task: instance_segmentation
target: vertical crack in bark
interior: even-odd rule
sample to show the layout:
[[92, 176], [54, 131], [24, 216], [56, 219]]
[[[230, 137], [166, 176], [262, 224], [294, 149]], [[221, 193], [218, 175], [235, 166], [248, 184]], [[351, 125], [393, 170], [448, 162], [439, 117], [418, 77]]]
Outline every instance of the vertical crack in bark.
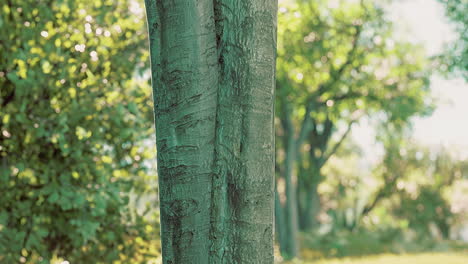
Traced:
[[238, 230], [234, 222], [238, 219], [239, 207], [241, 207], [244, 199], [241, 189], [242, 183], [238, 182], [245, 173], [242, 170], [242, 145], [245, 138], [245, 124], [244, 107], [248, 104], [242, 100], [248, 98], [249, 92], [242, 89], [249, 88], [243, 77], [241, 67], [249, 68], [243, 54], [238, 52], [243, 48], [232, 49], [239, 40], [240, 33], [238, 30], [240, 14], [232, 13], [233, 7], [237, 7], [235, 1], [219, 0], [213, 0], [218, 60], [218, 88], [215, 133], [215, 146], [214, 169], [211, 208], [212, 212], [211, 241], [212, 245], [210, 259], [210, 263], [232, 263], [232, 261], [238, 260], [236, 247], [235, 234]]
[[211, 242], [209, 263], [223, 263], [224, 261], [226, 246], [226, 241], [228, 236], [225, 223], [228, 210], [226, 200], [227, 191], [226, 188], [227, 183], [226, 179], [227, 175], [223, 164], [225, 161], [221, 160], [220, 149], [223, 143], [221, 133], [223, 118], [220, 109], [221, 96], [222, 96], [221, 85], [222, 73], [224, 65], [222, 36], [223, 32], [223, 18], [220, 0], [213, 0], [213, 11], [216, 36], [217, 58], [218, 63], [217, 68], [218, 72], [218, 76], [216, 112], [215, 131], [214, 161], [213, 166], [211, 206], [210, 225], [210, 238]]

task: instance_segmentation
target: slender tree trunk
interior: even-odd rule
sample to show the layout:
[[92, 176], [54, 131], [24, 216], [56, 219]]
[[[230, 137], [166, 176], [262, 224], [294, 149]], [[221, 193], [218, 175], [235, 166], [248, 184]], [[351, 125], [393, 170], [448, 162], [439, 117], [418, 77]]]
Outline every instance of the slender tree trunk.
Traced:
[[275, 230], [277, 235], [276, 236], [278, 243], [280, 246], [280, 251], [282, 255], [286, 254], [286, 252], [284, 252], [284, 245], [286, 245], [287, 233], [286, 235], [284, 227], [285, 225], [285, 217], [283, 205], [281, 203], [279, 196], [279, 194], [276, 187], [275, 192]]
[[303, 231], [307, 231], [306, 230], [305, 226], [309, 220], [310, 219], [306, 217], [306, 212], [308, 209], [309, 204], [308, 199], [308, 188], [305, 186], [303, 181], [301, 181], [301, 176], [299, 175], [298, 179], [297, 198], [298, 210], [299, 230]]
[[296, 195], [296, 187], [293, 181], [294, 168], [296, 160], [295, 157], [296, 152], [295, 149], [295, 145], [294, 134], [286, 131], [286, 146], [285, 169], [285, 190], [286, 194], [285, 217], [285, 229], [286, 237], [283, 244], [279, 246], [282, 248], [283, 256], [288, 259], [296, 257], [299, 253], [298, 232], [298, 218]]
[[158, 168], [160, 189], [163, 262], [175, 264], [184, 263], [273, 263], [274, 149], [273, 113], [276, 34], [276, 1], [246, 0], [146, 0], [147, 15], [149, 28], [158, 157]]

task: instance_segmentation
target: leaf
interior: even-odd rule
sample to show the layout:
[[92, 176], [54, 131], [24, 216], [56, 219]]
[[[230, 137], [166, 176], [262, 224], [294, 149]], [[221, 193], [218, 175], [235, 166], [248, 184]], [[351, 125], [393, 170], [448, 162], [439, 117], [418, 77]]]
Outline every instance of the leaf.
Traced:
[[56, 203], [58, 201], [59, 197], [59, 193], [56, 191], [54, 192], [48, 197], [48, 201], [53, 204], [54, 203]]

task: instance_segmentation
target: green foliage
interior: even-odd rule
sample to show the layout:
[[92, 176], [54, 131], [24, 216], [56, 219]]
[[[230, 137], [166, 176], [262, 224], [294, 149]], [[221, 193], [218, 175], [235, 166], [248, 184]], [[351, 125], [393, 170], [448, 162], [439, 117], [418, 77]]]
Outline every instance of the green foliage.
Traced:
[[[431, 109], [428, 98], [428, 63], [420, 47], [393, 39], [392, 25], [386, 18], [383, 10], [376, 1], [340, 1], [337, 7], [332, 6], [332, 1], [320, 0], [322, 1], [288, 1], [280, 8], [279, 23], [285, 25], [279, 28], [278, 47], [278, 95], [286, 98], [294, 107], [294, 115], [301, 121], [309, 104], [312, 108], [311, 114], [315, 125], [323, 124], [328, 117], [335, 122], [339, 120], [351, 120], [356, 112], [370, 113], [383, 112], [387, 115], [389, 121], [401, 122], [406, 121], [415, 114], [429, 114]], [[282, 110], [282, 102], [278, 102], [279, 114]]]
[[463, 77], [468, 81], [468, 16], [466, 15], [468, 12], [468, 2], [465, 0], [438, 0], [444, 5], [447, 16], [453, 24], [458, 37], [448, 47], [443, 57], [443, 61], [445, 65], [446, 72], [450, 72]]
[[434, 236], [445, 239], [449, 238], [450, 226], [455, 225], [461, 216], [452, 212], [449, 194], [454, 188], [457, 181], [463, 181], [462, 177], [467, 173], [466, 161], [456, 159], [448, 150], [423, 147], [416, 144], [409, 139], [396, 143], [393, 138], [386, 147], [386, 154], [382, 163], [374, 173], [382, 177], [383, 183], [377, 195], [382, 199], [389, 199], [390, 204], [386, 204], [393, 216], [408, 223], [408, 227], [424, 238]]
[[462, 223], [467, 211], [463, 209], [453, 210], [465, 201], [453, 201], [453, 193], [458, 184], [465, 182], [464, 175], [468, 175], [467, 161], [458, 159], [450, 149], [424, 147], [414, 142], [403, 130], [390, 126], [381, 129], [380, 140], [384, 146], [385, 153], [381, 160], [370, 173], [357, 168], [356, 154], [350, 156], [346, 149], [335, 157], [332, 163], [328, 164], [324, 171], [327, 177], [321, 187], [323, 211], [327, 213], [321, 231], [326, 233], [304, 233], [305, 246], [315, 251], [320, 251], [325, 256], [352, 256], [390, 252], [397, 253], [455, 249], [455, 245], [449, 242], [451, 229]]
[[151, 90], [143, 70], [148, 68], [148, 56], [142, 3], [125, 0], [113, 1], [67, 0], [56, 1], [8, 0], [0, 3], [0, 44], [0, 194], [0, 263], [24, 262], [47, 263], [55, 255], [76, 263], [108, 263], [119, 260], [129, 263], [143, 263], [148, 248], [137, 240], [148, 241], [157, 237], [158, 229], [154, 222], [157, 216], [145, 217], [130, 205], [130, 192], [137, 196], [147, 196], [156, 190], [147, 184], [154, 181], [154, 173], [145, 161], [153, 158], [155, 150], [143, 141], [152, 135]]
[[442, 237], [447, 238], [449, 237], [450, 225], [453, 215], [450, 210], [450, 205], [441, 195], [440, 190], [435, 190], [429, 187], [423, 186], [416, 195], [413, 193], [404, 193], [400, 195], [400, 202], [398, 207], [394, 208], [394, 214], [398, 217], [405, 219], [409, 222], [409, 228], [415, 230], [426, 237], [431, 233], [430, 224], [434, 224], [440, 232]]
[[[408, 123], [413, 116], [430, 114], [433, 107], [429, 92], [429, 62], [425, 58], [421, 48], [412, 44], [394, 40], [392, 25], [387, 19], [383, 10], [376, 1], [339, 1], [340, 5], [335, 8], [329, 8], [333, 1], [286, 1], [279, 9], [279, 24], [285, 25], [279, 28], [278, 37], [277, 98], [277, 116], [282, 124], [293, 124], [293, 129], [282, 128], [278, 130], [277, 146], [284, 149], [287, 133], [296, 133], [302, 162], [299, 166], [303, 171], [320, 170], [327, 160], [336, 151], [340, 141], [336, 139], [337, 133], [366, 115], [371, 116], [379, 115], [387, 122], [402, 126]], [[280, 154], [278, 160], [279, 167], [284, 160]], [[305, 184], [311, 185], [309, 178]], [[342, 133], [344, 139], [348, 133]]]

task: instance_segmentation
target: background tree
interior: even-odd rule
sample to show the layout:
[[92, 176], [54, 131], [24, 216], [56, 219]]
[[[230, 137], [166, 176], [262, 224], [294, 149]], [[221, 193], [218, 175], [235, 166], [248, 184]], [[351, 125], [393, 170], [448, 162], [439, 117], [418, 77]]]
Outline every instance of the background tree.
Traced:
[[158, 155], [158, 165], [160, 190], [163, 263], [273, 263], [273, 198], [274, 154], [273, 109], [275, 78], [276, 21], [277, 1], [244, 0], [240, 1], [219, 0], [188, 1], [184, 0], [166, 1], [147, 0], [146, 4], [149, 27]]
[[382, 253], [398, 253], [437, 250], [443, 247], [451, 251], [459, 242], [450, 240], [457, 236], [456, 227], [463, 226], [467, 211], [462, 199], [457, 192], [466, 192], [467, 162], [454, 152], [453, 148], [431, 147], [422, 145], [411, 136], [409, 126], [399, 127], [386, 123], [378, 127], [378, 139], [383, 149], [383, 154], [371, 168], [362, 167], [363, 154], [356, 150], [357, 146], [348, 140], [343, 145], [322, 170], [326, 176], [319, 189], [322, 205], [321, 230], [306, 231], [302, 236], [302, 242], [306, 248], [305, 253], [318, 252], [323, 255], [336, 257]]
[[157, 253], [156, 244], [149, 246], [147, 242], [158, 238], [157, 216], [152, 209], [144, 218], [145, 201], [136, 199], [155, 192], [150, 180], [156, 177], [144, 160], [154, 157], [154, 149], [143, 143], [151, 136], [152, 111], [148, 78], [141, 78], [148, 61], [143, 8], [136, 2], [123, 0], [111, 1], [66, 0], [62, 1], [7, 1], [1, 2], [0, 30], [0, 161], [0, 263], [48, 263], [55, 255], [76, 263], [109, 263], [118, 260], [128, 263], [144, 262], [152, 254]]
[[384, 8], [374, 1], [338, 1], [339, 5], [333, 7], [333, 1], [296, 1], [286, 2], [280, 9], [279, 23], [286, 25], [279, 30], [277, 85], [277, 117], [281, 126], [278, 130], [278, 157], [277, 166], [280, 173], [279, 182], [285, 184], [285, 230], [289, 239], [281, 243], [285, 256], [296, 256], [297, 250], [296, 221], [303, 231], [315, 226], [320, 208], [320, 201], [317, 189], [324, 178], [321, 170], [332, 155], [336, 152], [351, 130], [351, 126], [362, 117], [377, 114], [384, 115], [389, 122], [402, 123], [407, 122], [411, 116], [429, 113], [427, 61], [415, 45], [394, 41], [392, 25], [385, 16]]

